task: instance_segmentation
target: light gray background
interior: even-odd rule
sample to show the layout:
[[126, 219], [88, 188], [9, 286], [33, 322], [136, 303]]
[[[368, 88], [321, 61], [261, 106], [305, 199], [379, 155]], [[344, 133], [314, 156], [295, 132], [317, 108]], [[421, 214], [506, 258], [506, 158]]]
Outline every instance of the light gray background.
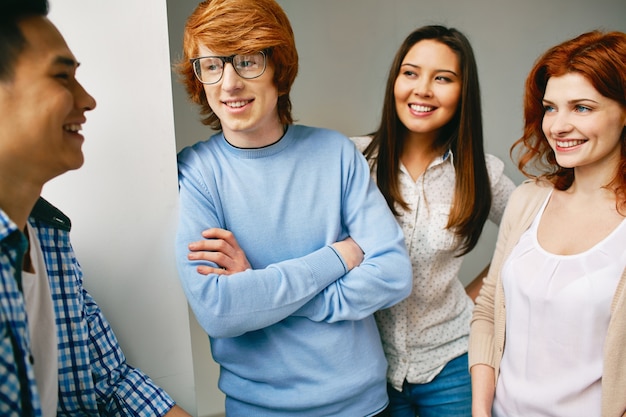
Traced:
[[[79, 78], [98, 101], [98, 108], [89, 114], [85, 132], [86, 164], [81, 170], [64, 175], [44, 188], [44, 194], [73, 218], [73, 243], [86, 274], [85, 285], [94, 295], [114, 327], [131, 363], [137, 364], [164, 386], [189, 411], [198, 416], [223, 414], [223, 396], [216, 387], [218, 369], [209, 356], [207, 336], [189, 315], [175, 271], [172, 245], [177, 215], [175, 151], [211, 135], [198, 121], [197, 113], [170, 72], [170, 62], [179, 58], [184, 20], [197, 5], [197, 0], [51, 0], [51, 19], [59, 26], [80, 62]], [[540, 53], [550, 46], [588, 30], [602, 28], [626, 31], [626, 2], [622, 0], [440, 0], [436, 2], [399, 0], [278, 0], [291, 19], [300, 56], [300, 71], [292, 93], [294, 113], [299, 123], [334, 128], [348, 135], [366, 134], [377, 127], [387, 71], [397, 48], [411, 30], [425, 24], [441, 24], [458, 28], [468, 36], [474, 47], [479, 66], [487, 151], [500, 157], [507, 165], [507, 173], [518, 183], [522, 179], [508, 157], [509, 146], [521, 133], [521, 96], [525, 76]], [[490, 259], [497, 229], [489, 224], [479, 246], [464, 263], [462, 280], [469, 281]]]
[[[506, 172], [517, 184], [523, 179], [509, 158], [509, 147], [522, 133], [522, 95], [525, 78], [536, 58], [550, 46], [592, 29], [626, 30], [626, 1], [622, 0], [444, 0], [435, 1], [385, 0], [278, 0], [291, 20], [300, 57], [300, 69], [292, 93], [294, 115], [299, 123], [336, 129], [349, 136], [369, 133], [378, 126], [388, 69], [399, 45], [413, 29], [426, 24], [441, 24], [459, 29], [471, 40], [477, 60], [482, 93], [484, 132], [487, 152], [497, 155], [506, 163]], [[199, 124], [196, 109], [188, 103], [180, 86], [174, 83], [174, 93], [177, 145], [179, 149], [209, 136], [207, 128]], [[490, 261], [498, 228], [488, 222], [478, 247], [465, 259], [461, 279], [467, 283]], [[184, 21], [198, 3], [193, 0], [168, 0], [172, 57], [179, 57]], [[217, 369], [210, 360], [201, 361], [198, 354], [195, 363], [197, 387], [207, 393], [211, 392]], [[199, 411], [214, 412], [212, 396], [199, 397]], [[197, 338], [193, 348], [196, 354], [206, 348], [204, 338]]]

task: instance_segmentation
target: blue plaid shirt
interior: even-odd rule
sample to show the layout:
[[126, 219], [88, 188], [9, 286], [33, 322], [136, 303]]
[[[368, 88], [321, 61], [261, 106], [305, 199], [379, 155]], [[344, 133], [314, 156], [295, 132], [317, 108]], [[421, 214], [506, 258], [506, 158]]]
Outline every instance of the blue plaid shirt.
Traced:
[[[113, 332], [96, 303], [82, 285], [82, 273], [69, 241], [70, 219], [43, 199], [39, 199], [29, 219], [40, 240], [47, 270], [56, 318], [59, 361], [58, 377], [59, 383], [58, 416], [163, 416], [174, 404], [172, 399], [148, 377], [139, 370], [128, 365]], [[25, 236], [7, 216], [0, 210], [0, 411], [1, 416], [22, 417], [42, 415], [34, 377], [25, 307], [21, 289], [21, 264], [28, 245]]]

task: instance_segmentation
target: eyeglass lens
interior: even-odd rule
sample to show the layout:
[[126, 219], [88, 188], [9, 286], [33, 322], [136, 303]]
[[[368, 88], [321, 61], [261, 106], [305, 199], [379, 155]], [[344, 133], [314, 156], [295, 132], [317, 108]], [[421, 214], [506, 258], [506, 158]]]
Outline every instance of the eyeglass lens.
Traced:
[[193, 64], [195, 73], [197, 77], [202, 83], [209, 84], [217, 83], [222, 77], [225, 64], [227, 62], [231, 63], [238, 75], [245, 79], [250, 79], [259, 77], [265, 70], [265, 55], [261, 52], [253, 54], [237, 55], [226, 57], [215, 56], [207, 57], [202, 57], [194, 60]]

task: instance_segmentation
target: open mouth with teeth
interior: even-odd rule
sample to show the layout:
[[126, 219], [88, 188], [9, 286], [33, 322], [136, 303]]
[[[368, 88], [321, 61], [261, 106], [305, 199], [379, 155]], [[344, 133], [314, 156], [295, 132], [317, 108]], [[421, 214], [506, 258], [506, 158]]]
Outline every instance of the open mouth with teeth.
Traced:
[[583, 144], [587, 142], [586, 140], [574, 140], [562, 141], [556, 140], [556, 144], [558, 148], [570, 148], [578, 146]]
[[417, 112], [424, 113], [433, 111], [436, 108], [434, 107], [429, 106], [417, 105], [411, 104], [410, 107], [412, 110]]
[[67, 124], [63, 126], [63, 128], [64, 130], [70, 132], [75, 133], [79, 132], [82, 128], [83, 127], [79, 124]]
[[239, 108], [243, 107], [252, 101], [252, 100], [243, 101], [242, 99], [242, 101], [228, 102], [224, 102], [225, 105], [231, 108]]

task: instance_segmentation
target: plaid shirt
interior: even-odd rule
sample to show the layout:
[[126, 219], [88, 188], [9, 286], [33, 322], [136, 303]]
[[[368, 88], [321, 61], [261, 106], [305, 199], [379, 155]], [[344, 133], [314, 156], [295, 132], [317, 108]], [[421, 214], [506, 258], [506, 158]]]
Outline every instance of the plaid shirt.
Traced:
[[[112, 330], [95, 302], [82, 285], [82, 272], [69, 242], [70, 221], [66, 216], [40, 197], [28, 220], [36, 231], [41, 244], [47, 270], [56, 318], [59, 360], [58, 378], [59, 382], [58, 416], [163, 416], [174, 404], [172, 399], [139, 370], [128, 365]], [[40, 416], [41, 410], [34, 377], [25, 307], [21, 289], [21, 265], [27, 246], [26, 238], [11, 220], [0, 210], [0, 357], [0, 415], [13, 417]]]

